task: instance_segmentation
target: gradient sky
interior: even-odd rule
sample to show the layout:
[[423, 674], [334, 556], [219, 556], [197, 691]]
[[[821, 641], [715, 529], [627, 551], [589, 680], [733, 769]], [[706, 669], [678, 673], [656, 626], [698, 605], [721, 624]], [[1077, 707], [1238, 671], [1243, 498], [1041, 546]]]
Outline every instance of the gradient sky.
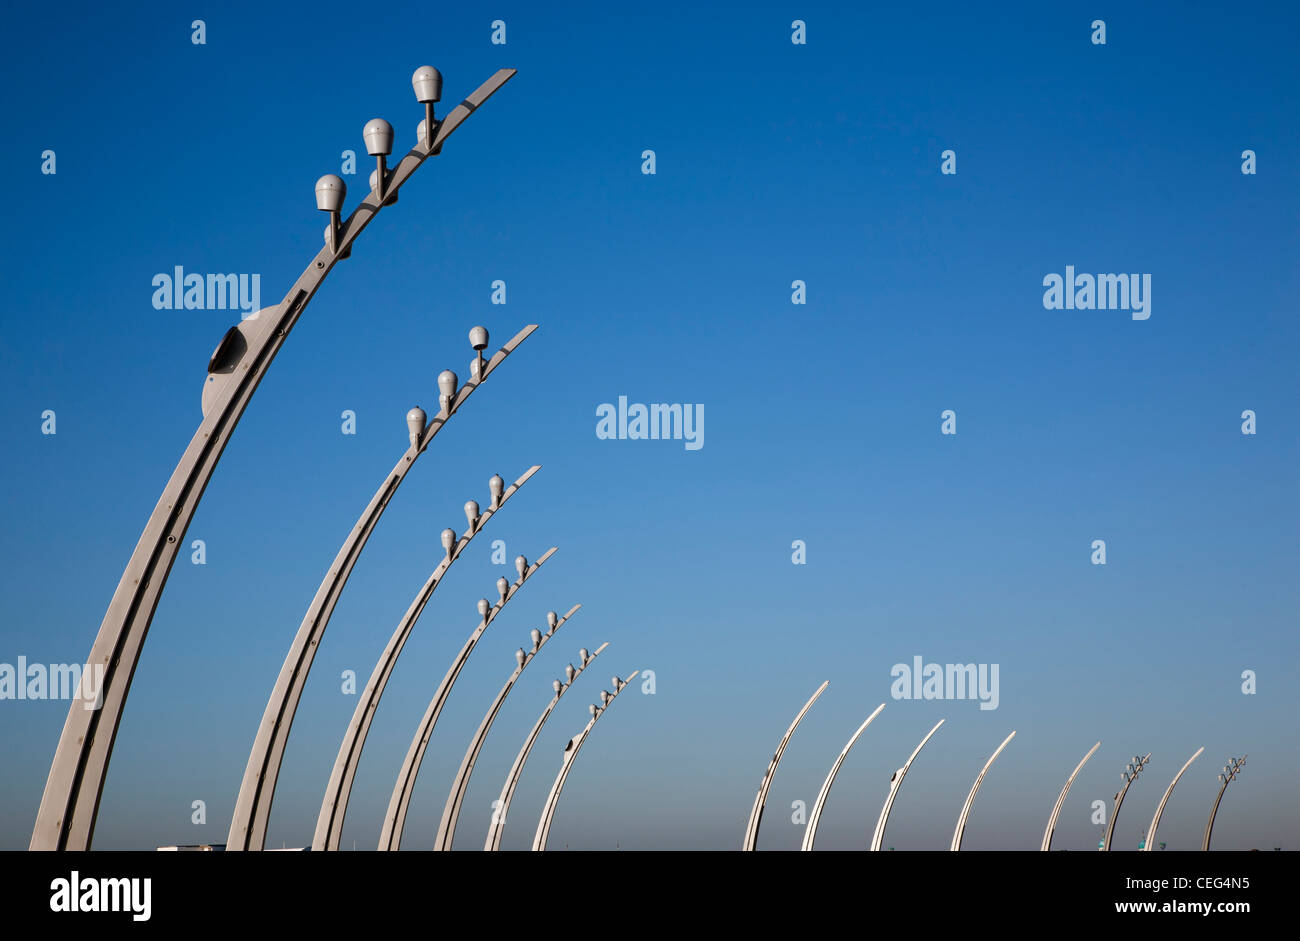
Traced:
[[[1251, 755], [1217, 816], [1215, 848], [1294, 847], [1300, 842], [1297, 605], [1297, 232], [1297, 10], [1291, 3], [1192, 9], [1183, 4], [836, 5], [799, 3], [575, 5], [553, 14], [533, 4], [144, 4], [14, 8], [2, 32], [9, 222], [0, 232], [5, 311], [0, 340], [1, 662], [82, 662], [147, 516], [196, 427], [206, 359], [237, 314], [152, 308], [155, 272], [260, 273], [264, 305], [277, 302], [321, 244], [312, 184], [359, 150], [348, 212], [367, 184], [361, 125], [385, 116], [405, 153], [422, 115], [408, 80], [426, 62], [444, 73], [443, 113], [503, 65], [520, 70], [364, 234], [298, 323], [236, 432], [186, 537], [206, 540], [206, 566], [180, 553], [139, 664], [100, 809], [98, 849], [223, 841], [253, 736], [289, 643], [336, 550], [406, 444], [405, 410], [437, 411], [437, 372], [468, 373], [470, 326], [487, 325], [495, 348], [528, 322], [541, 327], [441, 433], [388, 509], [344, 593], [317, 657], [283, 765], [267, 846], [308, 844], [330, 767], [356, 701], [339, 690], [344, 669], [365, 677], [471, 497], [486, 503], [488, 476], [543, 468], [454, 568], [421, 619], [380, 708], [357, 779], [342, 844], [373, 848], [396, 771], [425, 704], [504, 568], [490, 563], [491, 539], [529, 557], [560, 550], [486, 635], [452, 694], [423, 765], [403, 848], [428, 848], [465, 743], [545, 610], [585, 605], [518, 683], [487, 741], [465, 803], [456, 848], [479, 848], [506, 768], [577, 647], [611, 646], [551, 718], [522, 780], [503, 845], [526, 848], [567, 741], [611, 674], [654, 669], [656, 695], [631, 687], [586, 744], [558, 808], [551, 848], [738, 848], [758, 781], [786, 725], [823, 679], [831, 683], [791, 743], [770, 794], [759, 847], [797, 848], [792, 801], [811, 802], [843, 742], [879, 702], [889, 703], [843, 766], [819, 832], [819, 848], [864, 848], [895, 769], [939, 716], [949, 719], [908, 773], [885, 842], [900, 849], [946, 849], [961, 802], [985, 759], [1012, 728], [1019, 733], [985, 780], [966, 832], [967, 849], [1035, 849], [1060, 784], [1095, 740], [1104, 744], [1076, 782], [1057, 828], [1057, 848], [1093, 849], [1092, 801], [1110, 800], [1133, 753], [1153, 754], [1118, 823], [1116, 848], [1135, 848], [1164, 787], [1195, 748], [1206, 747], [1170, 801], [1159, 834], [1172, 850], [1197, 848], [1224, 758]], [[25, 848], [68, 704], [0, 701], [0, 848]], [[890, 699], [891, 666], [924, 660], [1000, 664], [1000, 707]], [[619, 398], [705, 405], [705, 443], [597, 440], [595, 408]], [[1152, 274], [1152, 313], [1044, 310], [1042, 278], [1066, 269]], [[958, 435], [940, 435], [942, 410], [957, 411]], [[1258, 413], [1258, 435], [1240, 434], [1242, 410]], [[508, 282], [508, 304], [490, 304], [492, 280]], [[807, 281], [808, 304], [790, 304], [792, 280]], [[792, 19], [807, 21], [807, 45], [790, 43]], [[57, 435], [40, 434], [42, 410], [57, 411]], [[1107, 541], [1107, 565], [1090, 564], [1092, 540]], [[193, 18], [206, 19], [207, 45], [190, 43]], [[952, 148], [959, 173], [940, 175], [940, 152]], [[342, 410], [356, 411], [358, 434], [340, 434]], [[489, 43], [495, 18], [507, 21], [507, 45]], [[1093, 19], [1107, 21], [1107, 45], [1090, 43]], [[1257, 152], [1258, 174], [1241, 174], [1242, 150]], [[807, 542], [807, 565], [791, 564], [792, 540]], [[44, 149], [57, 152], [57, 175], [40, 174]], [[640, 173], [645, 148], [656, 150], [657, 175]], [[207, 801], [207, 825], [189, 822], [196, 799]], [[1257, 671], [1258, 693], [1242, 695], [1245, 669]]]

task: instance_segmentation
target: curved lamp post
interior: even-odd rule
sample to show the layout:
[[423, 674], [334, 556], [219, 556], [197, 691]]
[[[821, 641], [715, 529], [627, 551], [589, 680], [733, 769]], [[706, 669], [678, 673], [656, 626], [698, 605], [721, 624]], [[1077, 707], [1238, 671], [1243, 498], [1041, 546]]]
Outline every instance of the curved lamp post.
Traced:
[[547, 612], [548, 631], [544, 634], [534, 628], [532, 632], [532, 651], [528, 652], [521, 648], [515, 653], [517, 667], [500, 690], [480, 724], [463, 758], [451, 788], [438, 829], [434, 850], [451, 851], [458, 818], [467, 789], [468, 783], [478, 756], [493, 723], [511, 689], [529, 663], [536, 657], [542, 647], [582, 605], [574, 605], [562, 618], [557, 618], [555, 612]]
[[[238, 422], [285, 339], [336, 262], [350, 254], [351, 244], [381, 208], [380, 198], [364, 200], [343, 224], [339, 222], [345, 190], [341, 180], [329, 174], [317, 183], [317, 207], [331, 214], [326, 243], [279, 304], [256, 312], [226, 333], [210, 360], [202, 397], [202, 420], [155, 506], [109, 605], [86, 663], [103, 667], [101, 708], [88, 710], [75, 700], [70, 707], [52, 763], [30, 843], [31, 850], [89, 849], [107, 769], [131, 681], [158, 601], [201, 497]], [[394, 202], [399, 188], [429, 156], [440, 152], [443, 143], [458, 126], [516, 73], [502, 68], [458, 106], [414, 147], [381, 184]], [[430, 99], [429, 81], [415, 81], [417, 99]], [[415, 74], [426, 79], [437, 71], [425, 66]]]
[[516, 567], [520, 572], [518, 580], [512, 585], [503, 577], [498, 579], [497, 587], [501, 599], [491, 608], [485, 598], [477, 603], [483, 619], [466, 641], [436, 690], [424, 714], [406, 755], [391, 795], [382, 830], [378, 850], [399, 850], [406, 817], [419, 769], [437, 720], [455, 682], [477, 643], [495, 618], [525, 583], [557, 550], [553, 547], [546, 552], [529, 568], [523, 555], [516, 559]]
[[639, 671], [634, 671], [624, 680], [616, 676], [612, 678], [613, 692], [601, 691], [601, 705], [590, 704], [589, 709], [592, 717], [581, 733], [566, 744], [561, 768], [549, 794], [540, 819], [532, 847], [533, 851], [545, 851], [551, 825], [561, 791], [580, 749], [595, 725], [615, 698], [628, 686]]
[[802, 851], [812, 851], [819, 820], [833, 782], [848, 753], [869, 724], [876, 718], [885, 707], [883, 702], [859, 727], [843, 748], [827, 776], [819, 793], [808, 822], [802, 847]]
[[[515, 336], [470, 383], [458, 390], [456, 374], [446, 369], [438, 376], [441, 410], [431, 423], [421, 408], [412, 409], [407, 416], [410, 446], [381, 484], [336, 555], [302, 621], [289, 650], [267, 704], [249, 756], [232, 817], [227, 843], [228, 850], [259, 850], [263, 848], [280, 767], [298, 705], [314, 659], [335, 607], [369, 538], [406, 475], [450, 418], [489, 375], [536, 327], [530, 326]], [[486, 330], [478, 326], [471, 331], [472, 344], [477, 350], [480, 337], [486, 345]]]
[[380, 700], [405, 645], [432, 594], [453, 562], [460, 557], [472, 539], [539, 468], [534, 465], [509, 487], [503, 489], [504, 481], [496, 475], [489, 482], [491, 505], [482, 513], [477, 502], [471, 500], [464, 505], [469, 527], [457, 541], [454, 530], [443, 530], [442, 541], [447, 554], [426, 581], [407, 610], [382, 653], [358, 702], [333, 766], [318, 819], [312, 845], [314, 850], [334, 850], [338, 848], [346, 807], [362, 750]]
[[960, 851], [967, 820], [976, 795], [989, 768], [1014, 737], [1016, 733], [1014, 729], [989, 758], [978, 775], [966, 799], [958, 819], [950, 847], [950, 851]]
[[1166, 790], [1155, 812], [1143, 849], [1151, 852], [1155, 844], [1156, 831], [1167, 802], [1180, 778], [1191, 764], [1204, 752], [1203, 745], [1190, 757], [1175, 776]]
[[1115, 795], [1115, 803], [1100, 851], [1110, 851], [1115, 826], [1124, 799], [1131, 784], [1136, 781], [1141, 772], [1149, 764], [1150, 752], [1144, 757], [1134, 756], [1133, 760], [1127, 765], [1122, 777], [1125, 782], [1124, 787]]
[[1243, 755], [1240, 759], [1231, 757], [1218, 776], [1221, 784], [1210, 814], [1203, 839], [1202, 851], [1208, 851], [1210, 846], [1211, 832], [1220, 802], [1228, 784], [1235, 779], [1247, 757]]
[[891, 778], [891, 786], [882, 810], [870, 847], [871, 851], [879, 851], [882, 843], [888, 818], [898, 791], [905, 776], [910, 766], [924, 746], [947, 719], [941, 719], [921, 741], [902, 767]]
[[1045, 852], [1050, 850], [1056, 824], [1064, 801], [1076, 777], [1083, 767], [1101, 745], [1100, 740], [1088, 752], [1078, 764], [1068, 778], [1057, 799], [1050, 816], [1040, 849]]
[[508, 773], [499, 798], [495, 803], [490, 826], [484, 848], [485, 851], [497, 851], [500, 845], [509, 807], [526, 761], [545, 723], [565, 692], [572, 688], [574, 681], [599, 654], [606, 649], [609, 643], [604, 643], [591, 654], [584, 648], [579, 651], [579, 666], [567, 665], [565, 669], [565, 680], [553, 680], [554, 696], [545, 708], [532, 728]]
[[779, 744], [762, 779], [751, 812], [742, 844], [742, 851], [755, 851], [758, 832], [770, 784], [788, 742], [810, 708], [829, 685], [829, 681], [824, 681], [798, 713]]

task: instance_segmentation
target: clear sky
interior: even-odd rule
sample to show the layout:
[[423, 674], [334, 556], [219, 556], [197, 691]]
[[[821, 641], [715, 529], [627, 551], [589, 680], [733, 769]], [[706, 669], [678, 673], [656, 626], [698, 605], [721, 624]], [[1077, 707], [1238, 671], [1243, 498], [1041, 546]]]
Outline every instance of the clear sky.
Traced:
[[[486, 503], [488, 476], [543, 468], [455, 567], [424, 614], [379, 710], [356, 783], [342, 845], [373, 848], [394, 777], [426, 702], [504, 569], [490, 561], [492, 539], [533, 560], [553, 544], [560, 550], [490, 630], [455, 687], [424, 762], [403, 848], [430, 846], [452, 776], [478, 720], [546, 611], [585, 605], [516, 686], [488, 740], [467, 795], [456, 848], [479, 848], [505, 771], [564, 665], [582, 647], [611, 646], [556, 711], [529, 763], [504, 835], [506, 848], [527, 847], [563, 750], [611, 674], [654, 670], [654, 696], [634, 685], [597, 727], [568, 782], [551, 835], [552, 848], [738, 848], [760, 776], [789, 720], [822, 680], [831, 684], [793, 740], [771, 790], [759, 848], [797, 848], [794, 801], [811, 802], [843, 742], [878, 703], [889, 703], [844, 765], [823, 819], [819, 848], [867, 845], [892, 772], [940, 716], [949, 719], [908, 773], [885, 842], [900, 849], [945, 849], [970, 782], [1007, 732], [1019, 732], [986, 779], [967, 828], [967, 849], [1034, 848], [1063, 779], [1097, 739], [1103, 743], [1066, 801], [1055, 846], [1095, 848], [1094, 801], [1110, 801], [1132, 754], [1153, 754], [1120, 815], [1116, 848], [1135, 848], [1163, 789], [1189, 755], [1206, 747], [1171, 799], [1159, 836], [1172, 848], [1196, 848], [1227, 756], [1251, 755], [1218, 814], [1216, 849], [1298, 845], [1297, 461], [1297, 13], [1294, 4], [841, 5], [763, 2], [728, 5], [488, 4], [93, 4], [75, 13], [28, 3], [9, 12], [2, 42], [9, 211], [2, 248], [0, 664], [83, 662], [136, 539], [197, 424], [206, 361], [236, 312], [154, 309], [155, 273], [258, 273], [263, 305], [277, 302], [321, 244], [313, 183], [358, 150], [347, 211], [367, 187], [362, 124], [386, 117], [404, 154], [422, 116], [409, 77], [423, 63], [444, 73], [443, 113], [503, 65], [520, 69], [366, 231], [299, 321], [235, 434], [186, 537], [206, 542], [206, 565], [180, 553], [139, 664], [100, 809], [97, 848], [222, 841], [261, 712], [300, 619], [344, 537], [407, 444], [404, 414], [414, 404], [436, 412], [438, 371], [468, 372], [470, 326], [487, 325], [495, 348], [529, 322], [541, 327], [453, 420], [404, 483], [357, 566], [319, 651], [285, 758], [267, 845], [308, 844], [330, 767], [356, 700], [340, 690], [345, 669], [364, 679], [471, 497]], [[0, 700], [0, 848], [26, 847], [67, 703]], [[999, 706], [891, 698], [892, 666], [923, 661], [999, 665]], [[598, 439], [597, 408], [619, 400], [704, 406], [704, 443]], [[1045, 310], [1043, 278], [1075, 272], [1150, 274], [1149, 320], [1117, 310]]]

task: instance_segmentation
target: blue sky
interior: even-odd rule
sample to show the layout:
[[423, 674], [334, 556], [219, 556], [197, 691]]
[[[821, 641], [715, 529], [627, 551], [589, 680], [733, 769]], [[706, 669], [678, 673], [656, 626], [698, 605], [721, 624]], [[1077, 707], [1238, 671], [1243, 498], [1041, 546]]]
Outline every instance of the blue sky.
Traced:
[[[1101, 837], [1090, 804], [1111, 798], [1133, 753], [1154, 754], [1119, 818], [1116, 847], [1134, 848], [1167, 782], [1196, 747], [1207, 748], [1171, 799], [1159, 832], [1171, 848], [1196, 848], [1227, 755], [1251, 754], [1218, 815], [1216, 849], [1297, 845], [1297, 667], [1297, 249], [1296, 10], [1284, 4], [1190, 10], [1183, 5], [929, 4], [924, 10], [758, 2], [725, 7], [572, 5], [559, 15], [528, 4], [91, 6], [77, 14], [24, 6], [4, 30], [5, 125], [11, 223], [0, 234], [7, 305], [0, 340], [2, 662], [82, 662], [143, 524], [196, 426], [205, 362], [236, 313], [152, 308], [152, 276], [169, 271], [260, 273], [264, 305], [278, 300], [321, 244], [312, 185], [359, 150], [348, 211], [366, 187], [362, 124], [384, 116], [404, 153], [422, 116], [408, 79], [424, 63], [444, 73], [443, 113], [503, 65], [520, 73], [468, 122], [365, 233], [304, 314], [239, 426], [186, 537], [206, 541], [207, 565], [179, 556], [139, 664], [100, 811], [97, 848], [222, 841], [257, 723], [294, 632], [341, 541], [406, 445], [405, 410], [437, 410], [437, 372], [468, 373], [470, 326], [487, 325], [495, 348], [528, 322], [541, 327], [452, 422], [404, 484], [358, 564], [320, 649], [284, 761], [268, 845], [308, 843], [330, 766], [356, 700], [339, 691], [342, 670], [365, 677], [471, 497], [486, 502], [488, 477], [543, 467], [439, 588], [404, 655], [371, 732], [345, 827], [344, 846], [373, 847], [393, 780], [421, 711], [503, 569], [489, 561], [492, 538], [531, 558], [560, 549], [489, 632], [457, 683], [425, 759], [403, 847], [428, 847], [464, 745], [546, 610], [585, 605], [519, 682], [488, 739], [466, 799], [456, 847], [479, 848], [504, 773], [567, 659], [609, 640], [595, 672], [556, 709], [522, 780], [503, 846], [526, 847], [563, 750], [610, 674], [654, 669], [655, 695], [632, 688], [596, 729], [567, 785], [551, 836], [553, 848], [737, 848], [765, 764], [791, 717], [823, 679], [831, 683], [791, 743], [771, 791], [759, 847], [798, 848], [792, 801], [811, 802], [842, 744], [877, 703], [889, 703], [844, 764], [819, 831], [819, 848], [865, 847], [893, 771], [940, 716], [949, 719], [909, 772], [886, 837], [898, 849], [946, 849], [960, 805], [983, 761], [1012, 728], [1019, 733], [987, 777], [967, 829], [967, 849], [1034, 848], [1063, 779], [1096, 740], [1104, 743], [1071, 790], [1054, 845], [1087, 850]], [[0, 701], [0, 848], [25, 847], [67, 704]], [[1000, 706], [890, 699], [891, 666], [924, 661], [1000, 664]], [[1151, 319], [1112, 310], [1044, 310], [1042, 279], [1066, 269], [1151, 274]], [[619, 399], [704, 405], [705, 445], [596, 438], [596, 408]], [[957, 435], [940, 435], [942, 410], [957, 412]], [[191, 801], [207, 801], [207, 825], [191, 825]], [[207, 45], [190, 43], [193, 18], [206, 20]], [[789, 42], [794, 18], [807, 22], [807, 45]], [[507, 22], [507, 45], [490, 43], [492, 20]], [[1258, 434], [1241, 435], [1242, 410], [1257, 413]], [[1094, 539], [1106, 540], [1107, 565], [1090, 564]], [[489, 302], [494, 279], [507, 281], [507, 304]], [[57, 435], [41, 435], [43, 410], [57, 412]], [[357, 435], [340, 433], [342, 411], [356, 412]], [[791, 564], [793, 540], [806, 541], [807, 565]], [[56, 151], [57, 174], [40, 173], [43, 150]], [[791, 304], [793, 280], [807, 282], [807, 304]], [[1257, 671], [1257, 693], [1242, 695], [1242, 671]], [[1096, 18], [1107, 21], [1106, 45], [1089, 41]], [[641, 173], [643, 149], [656, 151], [656, 175]], [[1241, 173], [1244, 149], [1256, 151], [1258, 173]]]

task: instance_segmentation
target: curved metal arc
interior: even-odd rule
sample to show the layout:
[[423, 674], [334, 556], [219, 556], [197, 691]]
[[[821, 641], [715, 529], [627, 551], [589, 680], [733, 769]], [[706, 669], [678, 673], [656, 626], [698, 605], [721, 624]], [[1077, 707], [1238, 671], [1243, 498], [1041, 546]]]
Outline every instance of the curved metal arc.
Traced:
[[495, 605], [468, 638], [437, 688], [410, 744], [392, 792], [381, 834], [378, 850], [399, 850], [405, 821], [415, 782], [433, 730], [455, 682], [478, 641], [497, 616], [524, 585], [557, 550], [553, 547], [532, 564], [508, 590], [506, 596]]
[[1201, 746], [1185, 763], [1175, 776], [1164, 793], [1153, 817], [1144, 846], [1144, 851], [1152, 851], [1155, 844], [1155, 839], [1158, 826], [1165, 807], [1176, 785], [1181, 777], [1195, 760], [1203, 753], [1205, 747]]
[[812, 851], [817, 829], [824, 806], [835, 778], [848, 753], [869, 724], [886, 708], [883, 702], [859, 727], [844, 746], [826, 778], [820, 791], [809, 819], [802, 846], [802, 851]]
[[1099, 740], [1087, 753], [1078, 764], [1069, 776], [1057, 799], [1050, 816], [1040, 849], [1045, 852], [1050, 850], [1056, 824], [1064, 801], [1076, 777], [1087, 762], [1098, 749], [1101, 743]]
[[598, 655], [610, 645], [606, 642], [589, 655], [586, 661], [577, 667], [572, 681], [564, 683], [545, 708], [532, 728], [509, 770], [500, 795], [495, 805], [483, 851], [499, 851], [507, 816], [507, 812], [526, 762], [543, 726], [560, 700]]
[[569, 741], [564, 754], [560, 770], [549, 794], [540, 819], [532, 847], [532, 851], [544, 851], [555, 812], [562, 789], [580, 749], [597, 722], [605, 713], [613, 702], [632, 681], [640, 670], [632, 672], [625, 680], [623, 686], [612, 694], [605, 706], [596, 712], [580, 734]]
[[1115, 802], [1102, 844], [1101, 851], [1110, 851], [1114, 831], [1122, 804], [1129, 788], [1137, 779], [1140, 775], [1141, 771], [1149, 761], [1151, 753], [1147, 754], [1142, 760], [1138, 773], [1127, 778], [1123, 787], [1115, 798]]
[[1017, 733], [1013, 730], [989, 758], [978, 775], [968, 795], [959, 816], [950, 847], [950, 851], [959, 851], [964, 834], [966, 824], [971, 807], [986, 774], [996, 759]]
[[1219, 806], [1227, 787], [1235, 778], [1248, 755], [1243, 755], [1241, 759], [1237, 760], [1231, 764], [1229, 773], [1223, 777], [1223, 782], [1212, 807], [1203, 838], [1202, 851], [1209, 851], [1212, 831]]
[[554, 629], [542, 636], [536, 650], [526, 653], [523, 663], [518, 665], [488, 709], [468, 747], [452, 785], [437, 832], [434, 849], [440, 851], [448, 851], [452, 849], [458, 819], [470, 778], [480, 752], [492, 725], [514, 684], [545, 645], [581, 606], [580, 604], [572, 607], [563, 617], [559, 618]]
[[771, 781], [782, 757], [789, 740], [811, 707], [828, 686], [830, 681], [824, 681], [809, 699], [793, 720], [779, 744], [760, 783], [747, 825], [741, 848], [742, 851], [754, 851], [762, 815]]
[[901, 769], [897, 770], [891, 780], [891, 787], [882, 810], [873, 838], [870, 849], [878, 852], [883, 841], [888, 818], [898, 791], [910, 766], [925, 745], [947, 719], [941, 719], [937, 723], [915, 748]]
[[405, 645], [425, 607], [450, 566], [460, 557], [474, 537], [483, 530], [487, 523], [541, 467], [535, 464], [504, 491], [498, 504], [482, 513], [472, 528], [468, 528], [428, 578], [403, 616], [376, 664], [355, 708], [332, 769], [314, 833], [312, 846], [314, 850], [337, 850], [350, 793], [362, 750], [380, 700]]
[[374, 496], [340, 548], [303, 619], [288, 652], [265, 710], [250, 754], [233, 813], [227, 841], [228, 850], [261, 850], [264, 844], [279, 771], [296, 711], [316, 654], [335, 607], [360, 556], [384, 512], [408, 472], [461, 405], [536, 327], [530, 324], [494, 355], [478, 381], [460, 390], [448, 410], [441, 410], [425, 429], [416, 443], [409, 447]]
[[[255, 339], [229, 367], [229, 375], [214, 392], [205, 392], [203, 418], [159, 497], [117, 586], [86, 661], [103, 669], [97, 710], [72, 701], [52, 762], [30, 841], [30, 850], [89, 850], [113, 746], [136, 667], [161, 594], [198, 505], [234, 429], [286, 338], [340, 255], [326, 246], [319, 251], [280, 303], [249, 316], [254, 324], [244, 336]], [[437, 146], [476, 108], [515, 74], [514, 70], [500, 70], [465, 100], [470, 106], [455, 120], [445, 120], [439, 130]], [[349, 241], [354, 240], [380, 207], [363, 212], [364, 204], [349, 217]], [[407, 169], [403, 180], [413, 172], [417, 163]]]

